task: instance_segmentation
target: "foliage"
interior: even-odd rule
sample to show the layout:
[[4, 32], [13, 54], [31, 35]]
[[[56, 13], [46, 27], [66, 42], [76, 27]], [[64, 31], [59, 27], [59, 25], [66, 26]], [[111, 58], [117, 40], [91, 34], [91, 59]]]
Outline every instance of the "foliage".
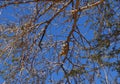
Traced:
[[[0, 20], [0, 68], [1, 66], [0, 72], [1, 76], [6, 84], [19, 84], [17, 83], [26, 84], [63, 84], [61, 83], [70, 84], [86, 84], [90, 83], [90, 84], [94, 83], [95, 84], [99, 83], [108, 84], [116, 84], [120, 83], [119, 81], [120, 75], [119, 77], [120, 72], [120, 4], [120, 0], [5, 0], [0, 2], [0, 13], [1, 11]], [[119, 74], [112, 75], [115, 73], [119, 73]]]

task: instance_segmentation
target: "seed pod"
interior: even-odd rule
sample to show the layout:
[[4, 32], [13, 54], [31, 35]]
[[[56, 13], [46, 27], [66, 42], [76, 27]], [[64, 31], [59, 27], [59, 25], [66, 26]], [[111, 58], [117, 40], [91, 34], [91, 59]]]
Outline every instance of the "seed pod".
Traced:
[[68, 54], [69, 48], [69, 43], [67, 41], [63, 43], [61, 53], [60, 51], [60, 56], [66, 56]]

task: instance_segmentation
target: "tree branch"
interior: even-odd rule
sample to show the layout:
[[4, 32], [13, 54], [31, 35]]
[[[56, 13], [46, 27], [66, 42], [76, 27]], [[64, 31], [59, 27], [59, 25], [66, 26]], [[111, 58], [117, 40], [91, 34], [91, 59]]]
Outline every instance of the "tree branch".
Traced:
[[86, 6], [81, 7], [78, 9], [72, 10], [71, 13], [75, 13], [76, 12], [85, 10], [91, 8], [100, 4], [104, 2], [104, 0], [102, 0], [95, 2], [96, 3], [89, 4]]

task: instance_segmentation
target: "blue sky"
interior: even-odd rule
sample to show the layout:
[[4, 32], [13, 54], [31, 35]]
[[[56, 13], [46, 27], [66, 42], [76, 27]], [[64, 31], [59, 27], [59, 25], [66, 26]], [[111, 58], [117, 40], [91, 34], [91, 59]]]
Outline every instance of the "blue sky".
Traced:
[[[1, 12], [0, 17], [0, 24], [6, 24], [8, 22], [12, 23], [17, 22], [19, 21], [17, 17], [14, 17], [14, 15], [18, 13], [18, 14], [22, 15], [20, 14], [29, 14], [30, 11], [22, 10], [22, 13], [17, 7], [15, 8], [11, 6], [7, 7], [3, 9], [0, 9], [0, 14]], [[56, 24], [57, 21], [60, 22], [64, 20], [61, 18], [55, 18], [58, 20], [55, 20], [51, 23], [55, 25], [51, 25], [50, 24], [49, 29], [47, 32], [49, 35], [53, 34], [51, 35], [55, 36], [54, 40], [63, 40], [67, 39], [64, 37], [67, 37], [68, 33], [69, 32], [71, 28], [68, 27], [72, 24], [70, 23], [69, 23], [65, 25], [56, 26], [55, 24]], [[88, 39], [93, 39], [91, 38], [95, 35], [93, 35], [93, 31], [92, 31], [89, 29], [91, 25], [90, 26], [90, 22], [86, 27], [82, 24], [89, 18], [86, 16], [82, 17], [81, 17], [78, 22], [80, 24], [79, 27], [80, 30], [83, 35]], [[63, 73], [61, 71], [57, 74], [59, 74], [59, 76], [55, 74], [52, 75], [52, 77], [53, 79], [57, 77], [58, 80], [59, 78], [63, 77]], [[118, 74], [116, 72], [111, 70], [110, 72], [112, 73], [110, 74], [114, 77], [113, 78]], [[0, 84], [2, 84], [4, 81], [5, 80], [1, 77], [3, 76], [0, 76]], [[96, 79], [96, 83], [98, 84], [102, 84], [99, 82], [99, 79]], [[45, 18], [49, 18], [49, 16], [44, 16], [46, 17], [42, 18], [42, 20], [45, 20]], [[0, 68], [3, 68], [2, 62], [0, 65]], [[82, 61], [83, 63], [86, 62], [86, 59]], [[67, 33], [66, 35], [64, 31], [67, 31]], [[65, 35], [60, 35], [60, 33], [62, 33]], [[63, 30], [66, 28], [67, 29], [69, 30]], [[71, 67], [70, 65], [69, 67], [70, 69]], [[66, 64], [66, 66], [67, 66], [69, 65]], [[43, 39], [46, 40], [46, 38]], [[115, 61], [113, 60], [112, 60], [110, 61]], [[102, 74], [103, 76], [105, 75], [103, 74]], [[110, 78], [111, 80], [113, 79], [111, 78]], [[119, 82], [120, 80], [120, 79], [118, 80]], [[22, 6], [21, 4], [20, 6]], [[65, 17], [64, 19], [66, 19]], [[64, 29], [62, 30], [60, 29]], [[75, 36], [77, 36], [76, 34]], [[68, 67], [65, 67], [67, 68], [68, 68]], [[86, 82], [87, 84], [87, 81]]]

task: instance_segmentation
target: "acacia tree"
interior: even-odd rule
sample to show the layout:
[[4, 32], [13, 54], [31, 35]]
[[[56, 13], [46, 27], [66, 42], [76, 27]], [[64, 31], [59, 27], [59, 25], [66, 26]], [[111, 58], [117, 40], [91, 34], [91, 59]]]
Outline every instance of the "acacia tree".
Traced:
[[1, 13], [0, 20], [1, 18], [0, 25], [0, 58], [1, 66], [0, 72], [1, 76], [4, 80], [4, 83], [9, 84], [50, 84], [83, 84], [91, 83], [97, 84], [95, 83], [112, 84], [110, 83], [116, 84], [120, 83], [119, 81], [120, 65], [120, 23], [120, 1], [118, 0], [23, 0], [5, 0], [0, 2], [0, 9]]

